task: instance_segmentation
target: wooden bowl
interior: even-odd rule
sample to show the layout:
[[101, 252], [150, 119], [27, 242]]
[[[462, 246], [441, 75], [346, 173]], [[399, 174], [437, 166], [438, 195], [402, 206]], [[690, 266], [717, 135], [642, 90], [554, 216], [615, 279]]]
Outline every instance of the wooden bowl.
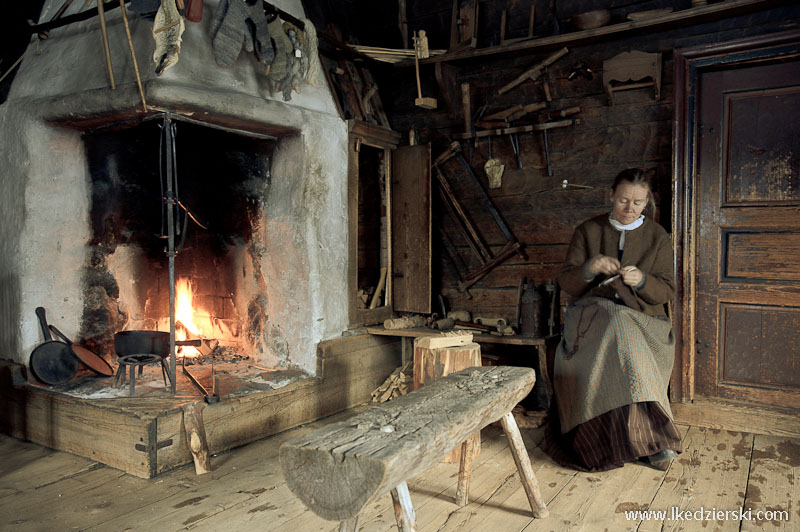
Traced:
[[574, 27], [579, 30], [585, 30], [605, 26], [610, 20], [611, 16], [609, 10], [605, 9], [599, 9], [572, 16], [571, 20]]

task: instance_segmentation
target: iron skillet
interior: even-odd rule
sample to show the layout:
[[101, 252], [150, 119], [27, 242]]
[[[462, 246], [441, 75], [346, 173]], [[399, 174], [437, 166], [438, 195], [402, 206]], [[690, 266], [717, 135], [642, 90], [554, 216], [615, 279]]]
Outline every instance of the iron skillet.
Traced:
[[32, 352], [29, 361], [29, 366], [34, 376], [43, 383], [50, 385], [58, 385], [67, 382], [76, 375], [78, 368], [78, 359], [72, 352], [69, 345], [52, 339], [47, 323], [45, 309], [38, 306], [35, 311], [41, 327], [45, 342], [36, 347]]
[[102, 376], [108, 377], [114, 375], [114, 370], [104, 359], [85, 347], [75, 344], [58, 329], [53, 325], [49, 325], [50, 330], [57, 336], [67, 343], [73, 355], [80, 360], [81, 363], [95, 373]]

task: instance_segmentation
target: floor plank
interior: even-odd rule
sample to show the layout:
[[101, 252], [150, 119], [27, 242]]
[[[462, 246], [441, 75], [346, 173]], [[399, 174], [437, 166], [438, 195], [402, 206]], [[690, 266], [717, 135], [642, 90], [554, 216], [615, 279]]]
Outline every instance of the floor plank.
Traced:
[[[670, 466], [659, 489], [650, 506], [652, 510], [666, 511], [667, 517], [663, 520], [653, 519], [643, 520], [638, 531], [675, 531], [702, 530], [708, 532], [739, 531], [739, 520], [701, 519], [694, 520], [694, 512], [705, 510], [733, 510], [743, 506], [753, 442], [753, 434], [694, 427], [690, 427], [684, 439], [684, 451]], [[684, 512], [692, 512], [692, 516], [688, 518]]]
[[742, 521], [741, 532], [749, 532], [759, 530], [787, 531], [800, 529], [800, 463], [800, 440], [777, 436], [755, 435], [751, 465], [744, 506], [745, 511], [749, 510], [752, 520]]
[[[420, 532], [489, 531], [515, 532], [620, 531], [800, 531], [800, 439], [779, 435], [765, 436], [707, 428], [679, 426], [684, 437], [684, 452], [665, 473], [636, 463], [603, 473], [582, 473], [556, 465], [541, 449], [542, 429], [522, 430], [536, 476], [551, 514], [547, 519], [533, 519], [503, 430], [492, 426], [483, 431], [483, 449], [474, 464], [469, 504], [460, 509], [453, 502], [459, 465], [438, 463], [408, 482]], [[289, 532], [336, 532], [339, 524], [316, 517], [290, 492], [282, 476], [277, 452], [282, 442], [358, 412], [351, 411], [283, 433], [213, 457], [211, 474], [197, 476], [189, 465], [146, 481], [96, 462], [0, 435], [0, 522], [6, 531], [90, 530], [100, 532], [138, 531], [247, 532], [254, 530]], [[397, 530], [389, 495], [368, 504], [361, 515], [360, 532], [387, 532]], [[754, 520], [676, 518], [669, 513], [673, 507], [681, 511], [750, 509]], [[789, 511], [789, 519], [755, 519], [755, 511]], [[660, 519], [632, 518], [627, 511], [666, 511]]]

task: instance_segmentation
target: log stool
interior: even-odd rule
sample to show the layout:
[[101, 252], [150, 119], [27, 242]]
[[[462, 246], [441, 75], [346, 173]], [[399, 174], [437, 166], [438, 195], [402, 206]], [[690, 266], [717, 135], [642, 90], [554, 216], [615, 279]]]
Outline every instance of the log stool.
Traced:
[[[279, 449], [280, 461], [289, 489], [316, 514], [325, 519], [340, 521], [340, 531], [356, 530], [359, 514], [366, 504], [389, 492], [392, 496], [397, 524], [401, 532], [416, 531], [415, 517], [406, 482], [442, 459], [460, 442], [469, 446], [468, 437], [494, 421], [501, 420], [534, 517], [546, 517], [548, 513], [532, 469], [528, 455], [511, 410], [533, 387], [536, 372], [529, 368], [501, 366], [471, 368], [454, 373], [401, 397], [373, 407], [345, 421], [330, 424], [309, 434], [284, 443]], [[467, 505], [472, 453], [463, 448], [456, 493], [456, 504]]]
[[[413, 346], [413, 390], [426, 385], [454, 372], [468, 368], [482, 365], [480, 345], [472, 341], [472, 333], [466, 332], [462, 334], [434, 337], [422, 337], [414, 339]], [[480, 452], [481, 446], [480, 434], [479, 432], [469, 438], [471, 444], [467, 447], [472, 453], [472, 458], [477, 457]], [[459, 463], [461, 459], [461, 450], [463, 446], [459, 445], [447, 456], [442, 460], [447, 463]]]

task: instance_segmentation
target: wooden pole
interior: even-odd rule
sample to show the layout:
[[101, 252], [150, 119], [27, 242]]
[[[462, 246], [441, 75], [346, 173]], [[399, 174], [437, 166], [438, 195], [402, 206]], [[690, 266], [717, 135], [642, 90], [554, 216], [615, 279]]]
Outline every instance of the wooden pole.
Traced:
[[111, 89], [115, 91], [115, 83], [112, 66], [107, 31], [104, 14], [103, 0], [97, 0], [97, 9], [100, 22], [101, 32], [103, 42], [107, 68]]
[[143, 110], [147, 113], [147, 105], [144, 93], [137, 61], [126, 12], [124, 5], [124, 0], [119, 0], [127, 39], [129, 46], [137, 82], [143, 106]]

